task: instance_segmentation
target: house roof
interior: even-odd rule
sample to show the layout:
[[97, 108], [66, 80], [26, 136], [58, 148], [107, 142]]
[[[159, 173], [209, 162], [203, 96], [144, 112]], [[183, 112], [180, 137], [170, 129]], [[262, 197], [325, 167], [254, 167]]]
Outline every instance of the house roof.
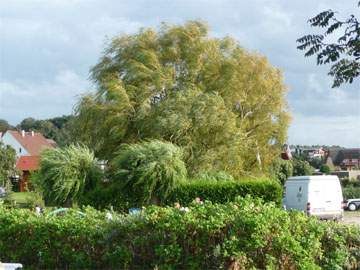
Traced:
[[331, 157], [333, 161], [334, 165], [341, 165], [344, 159], [360, 159], [360, 148], [350, 148], [346, 149], [342, 149], [330, 150], [329, 153], [329, 157]]
[[41, 151], [47, 148], [53, 148], [54, 146], [49, 142], [47, 140], [41, 133], [33, 132], [24, 132], [24, 136], [22, 136], [22, 134], [17, 131], [8, 131], [27, 151], [31, 156], [36, 156], [40, 155]]
[[16, 165], [16, 169], [23, 171], [33, 171], [38, 169], [39, 167], [40, 156], [22, 156], [17, 160]]
[[58, 146], [57, 145], [57, 143], [52, 139], [46, 139], [48, 143], [52, 145], [54, 147]]

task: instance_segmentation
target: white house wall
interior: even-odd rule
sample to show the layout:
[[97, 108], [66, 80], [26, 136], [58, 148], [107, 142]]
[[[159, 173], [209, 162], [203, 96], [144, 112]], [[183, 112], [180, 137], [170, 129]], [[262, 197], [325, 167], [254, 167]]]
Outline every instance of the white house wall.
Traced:
[[2, 139], [3, 143], [10, 146], [16, 151], [16, 155], [17, 157], [24, 156], [28, 156], [30, 155], [24, 147], [8, 132], [7, 132], [3, 135]]

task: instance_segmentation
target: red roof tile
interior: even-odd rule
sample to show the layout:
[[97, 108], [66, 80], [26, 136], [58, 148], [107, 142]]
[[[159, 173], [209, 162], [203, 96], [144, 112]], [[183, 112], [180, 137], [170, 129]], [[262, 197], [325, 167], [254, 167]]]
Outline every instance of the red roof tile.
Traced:
[[28, 151], [29, 155], [36, 156], [40, 155], [41, 151], [47, 148], [53, 148], [53, 145], [47, 141], [47, 140], [41, 133], [33, 132], [25, 132], [25, 136], [21, 136], [23, 135], [17, 131], [9, 131], [12, 136]]
[[40, 156], [22, 156], [17, 160], [16, 164], [16, 168], [23, 171], [33, 171], [38, 169], [39, 167]]

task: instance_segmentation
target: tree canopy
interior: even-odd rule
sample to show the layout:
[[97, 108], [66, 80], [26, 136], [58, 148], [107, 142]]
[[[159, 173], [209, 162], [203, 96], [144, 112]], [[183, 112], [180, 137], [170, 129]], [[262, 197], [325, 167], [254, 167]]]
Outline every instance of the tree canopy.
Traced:
[[297, 176], [312, 175], [314, 171], [314, 169], [307, 161], [299, 159], [294, 158], [292, 161], [293, 165], [293, 176]]
[[[341, 20], [337, 18], [338, 13], [330, 9], [322, 12], [309, 20], [310, 25], [314, 27], [318, 27], [326, 30], [321, 34], [309, 34], [302, 37], [296, 41], [301, 44], [297, 48], [301, 50], [306, 50], [305, 56], [317, 55], [317, 65], [332, 64], [329, 74], [334, 77], [333, 87], [337, 87], [344, 83], [352, 83], [355, 78], [359, 77], [360, 73], [360, 23], [356, 17], [352, 14], [347, 20]], [[360, 7], [360, 0], [358, 3], [358, 7]]]
[[232, 38], [209, 38], [207, 25], [198, 21], [190, 21], [183, 25], [175, 26], [163, 24], [158, 31], [151, 29], [142, 29], [136, 34], [115, 37], [106, 47], [100, 60], [91, 70], [91, 77], [97, 87], [96, 93], [83, 96], [76, 109], [76, 125], [75, 136], [91, 148], [103, 159], [111, 159], [122, 143], [136, 143], [142, 140], [155, 139], [166, 140], [184, 148], [184, 158], [188, 171], [191, 175], [204, 171], [223, 171], [235, 176], [251, 173], [269, 164], [280, 152], [286, 137], [289, 118], [285, 97], [286, 91], [281, 72], [269, 64], [268, 60], [262, 56], [244, 49]]
[[12, 127], [6, 120], [2, 119], [0, 119], [0, 132], [4, 132], [12, 128]]
[[71, 140], [71, 135], [70, 131], [72, 127], [72, 123], [73, 117], [72, 115], [66, 115], [68, 116], [62, 115], [64, 116], [43, 120], [38, 120], [31, 117], [23, 119], [19, 125], [17, 125], [17, 129], [21, 130], [30, 131], [34, 131], [42, 133], [46, 138], [52, 139], [57, 142], [59, 146], [64, 146], [70, 144]]
[[293, 163], [293, 161], [289, 160], [284, 160], [280, 158], [276, 159], [275, 159], [269, 168], [269, 173], [278, 181], [283, 185], [288, 178], [293, 175], [294, 168]]

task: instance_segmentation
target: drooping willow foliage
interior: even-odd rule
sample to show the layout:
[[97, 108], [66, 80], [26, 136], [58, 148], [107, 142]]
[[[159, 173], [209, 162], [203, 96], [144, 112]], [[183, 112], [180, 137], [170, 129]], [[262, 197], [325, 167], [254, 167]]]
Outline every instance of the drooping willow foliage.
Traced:
[[263, 171], [279, 155], [286, 140], [289, 117], [285, 96], [286, 90], [281, 72], [270, 64], [265, 57], [244, 49], [232, 38], [216, 38], [210, 37], [207, 25], [198, 21], [191, 21], [181, 25], [163, 25], [158, 29], [141, 29], [138, 33], [115, 37], [105, 49], [99, 61], [91, 70], [91, 76], [97, 88], [96, 93], [82, 97], [76, 109], [76, 128], [74, 137], [94, 150], [100, 159], [111, 160], [121, 144], [138, 143], [145, 140], [158, 139], [168, 141], [183, 148], [186, 167], [190, 176], [209, 171], [214, 172], [223, 171], [236, 177], [250, 174], [255, 175], [259, 170]]
[[154, 203], [159, 203], [155, 200], [161, 200], [165, 199], [173, 189], [177, 187], [180, 182], [185, 179], [187, 174], [185, 164], [182, 159], [184, 154], [180, 148], [170, 143], [156, 140], [153, 141], [122, 145], [111, 164], [114, 171], [114, 182], [120, 185], [122, 191], [129, 195], [138, 198], [143, 203], [147, 203], [155, 199]]
[[39, 171], [32, 176], [32, 181], [36, 187], [38, 187], [47, 201], [60, 204], [68, 203], [76, 200], [88, 187], [95, 185], [95, 182], [100, 179], [101, 175], [97, 160], [95, 157], [93, 152], [87, 147], [78, 145], [71, 145], [64, 148], [45, 149], [41, 154], [40, 167]]

